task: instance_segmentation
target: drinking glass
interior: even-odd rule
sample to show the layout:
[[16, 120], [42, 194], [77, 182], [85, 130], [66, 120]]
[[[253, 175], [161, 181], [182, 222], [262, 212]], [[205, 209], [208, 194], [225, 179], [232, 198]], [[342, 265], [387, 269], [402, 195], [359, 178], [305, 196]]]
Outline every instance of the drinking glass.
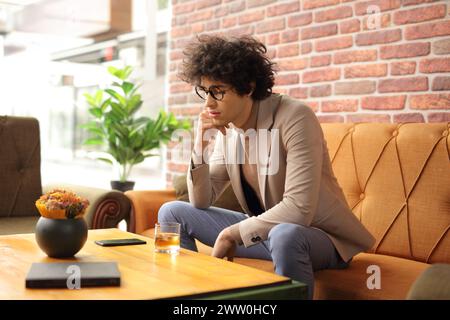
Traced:
[[155, 223], [155, 252], [162, 253], [178, 254], [180, 247], [180, 223], [167, 223], [164, 222], [160, 223]]

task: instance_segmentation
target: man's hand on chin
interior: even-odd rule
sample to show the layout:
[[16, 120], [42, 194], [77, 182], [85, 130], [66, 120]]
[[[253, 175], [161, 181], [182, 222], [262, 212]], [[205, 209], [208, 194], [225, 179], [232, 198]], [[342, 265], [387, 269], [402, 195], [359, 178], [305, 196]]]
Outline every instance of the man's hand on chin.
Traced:
[[212, 254], [213, 257], [222, 258], [227, 257], [228, 261], [233, 261], [233, 259], [236, 249], [236, 243], [234, 239], [232, 238], [231, 233], [229, 228], [225, 228], [218, 236], [214, 245], [213, 251]]

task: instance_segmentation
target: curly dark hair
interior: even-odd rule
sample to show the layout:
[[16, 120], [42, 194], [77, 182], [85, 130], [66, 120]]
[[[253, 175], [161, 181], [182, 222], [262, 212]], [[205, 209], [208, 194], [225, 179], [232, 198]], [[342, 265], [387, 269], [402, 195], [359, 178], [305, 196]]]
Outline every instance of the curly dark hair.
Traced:
[[205, 77], [231, 85], [239, 95], [244, 95], [250, 93], [252, 89], [251, 83], [255, 83], [255, 88], [251, 96], [255, 100], [261, 100], [271, 95], [274, 82], [274, 67], [275, 63], [271, 62], [266, 55], [267, 50], [264, 44], [249, 36], [245, 36], [228, 38], [223, 36], [213, 35], [202, 35], [197, 37], [197, 41], [191, 43], [185, 48], [182, 69], [179, 75], [180, 79], [193, 85], [200, 84], [201, 77]]

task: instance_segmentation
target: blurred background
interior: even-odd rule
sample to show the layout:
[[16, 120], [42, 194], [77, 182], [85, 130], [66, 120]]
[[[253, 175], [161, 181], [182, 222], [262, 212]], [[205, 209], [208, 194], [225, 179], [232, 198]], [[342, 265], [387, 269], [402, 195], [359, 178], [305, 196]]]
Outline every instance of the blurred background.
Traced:
[[[109, 183], [113, 179], [111, 166], [89, 157], [90, 149], [82, 144], [88, 132], [78, 126], [91, 117], [87, 111], [88, 107], [83, 94], [106, 86], [111, 80], [106, 70], [108, 66], [122, 67], [126, 64], [134, 67], [133, 79], [142, 83], [141, 91], [144, 102], [141, 113], [147, 116], [155, 116], [158, 110], [166, 106], [165, 84], [167, 47], [170, 18], [168, 0], [147, 1], [140, 0], [0, 0], [0, 115], [34, 116], [40, 121], [41, 137], [42, 175], [43, 183], [64, 182], [104, 188], [110, 188]], [[135, 167], [130, 178], [136, 182], [136, 189], [155, 189], [165, 187], [164, 150], [160, 150], [161, 157], [152, 157]]]

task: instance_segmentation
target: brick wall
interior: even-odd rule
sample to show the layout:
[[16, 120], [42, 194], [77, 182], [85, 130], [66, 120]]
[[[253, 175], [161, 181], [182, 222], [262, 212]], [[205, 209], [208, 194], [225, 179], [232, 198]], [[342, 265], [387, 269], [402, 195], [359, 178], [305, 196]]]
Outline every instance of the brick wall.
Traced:
[[[169, 110], [179, 116], [196, 118], [201, 109], [202, 104], [193, 93], [191, 86], [179, 81], [176, 76], [182, 57], [182, 48], [198, 33], [224, 33], [234, 35], [250, 34], [260, 39], [268, 48], [268, 54], [279, 66], [274, 91], [287, 94], [307, 102], [316, 113], [321, 122], [433, 122], [450, 121], [450, 1], [416, 0], [388, 0], [366, 1], [338, 0], [304, 0], [300, 1], [280, 0], [172, 0], [172, 25], [170, 46], [169, 83]], [[187, 164], [173, 160], [170, 147], [168, 151], [167, 179], [169, 187], [174, 174], [186, 172]]]

